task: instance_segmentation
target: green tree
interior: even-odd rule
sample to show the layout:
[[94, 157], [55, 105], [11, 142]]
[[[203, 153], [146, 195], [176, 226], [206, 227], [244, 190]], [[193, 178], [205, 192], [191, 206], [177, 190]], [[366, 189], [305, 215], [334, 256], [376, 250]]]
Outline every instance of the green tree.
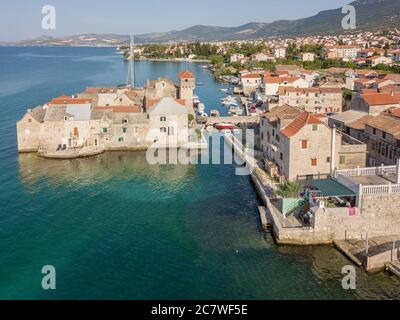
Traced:
[[299, 183], [295, 182], [285, 181], [285, 182], [279, 185], [276, 194], [284, 198], [298, 198], [301, 190], [302, 189]]

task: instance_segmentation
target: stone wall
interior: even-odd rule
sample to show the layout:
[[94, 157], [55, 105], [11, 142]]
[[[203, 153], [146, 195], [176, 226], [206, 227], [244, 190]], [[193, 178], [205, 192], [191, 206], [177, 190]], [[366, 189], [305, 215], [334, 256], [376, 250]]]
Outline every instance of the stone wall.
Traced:
[[26, 114], [17, 124], [17, 128], [18, 150], [20, 152], [36, 152], [39, 146], [40, 130], [41, 126], [39, 122], [34, 119], [30, 114]]

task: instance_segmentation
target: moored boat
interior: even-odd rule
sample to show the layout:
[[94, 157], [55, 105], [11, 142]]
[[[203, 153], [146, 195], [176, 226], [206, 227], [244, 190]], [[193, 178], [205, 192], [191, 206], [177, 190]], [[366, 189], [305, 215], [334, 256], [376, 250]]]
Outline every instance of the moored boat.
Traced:
[[232, 124], [226, 123], [217, 123], [219, 124], [215, 124], [214, 127], [218, 130], [232, 130], [236, 129], [236, 126]]

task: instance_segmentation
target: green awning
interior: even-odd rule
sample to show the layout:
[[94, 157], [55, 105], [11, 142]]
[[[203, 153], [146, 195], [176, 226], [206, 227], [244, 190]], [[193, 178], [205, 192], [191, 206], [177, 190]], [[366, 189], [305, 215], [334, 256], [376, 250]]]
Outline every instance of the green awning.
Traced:
[[322, 179], [320, 180], [315, 180], [307, 181], [307, 185], [312, 186], [313, 186], [322, 192], [322, 194], [326, 197], [345, 197], [356, 196], [357, 194], [353, 191], [345, 186], [341, 184], [337, 181], [333, 179]]

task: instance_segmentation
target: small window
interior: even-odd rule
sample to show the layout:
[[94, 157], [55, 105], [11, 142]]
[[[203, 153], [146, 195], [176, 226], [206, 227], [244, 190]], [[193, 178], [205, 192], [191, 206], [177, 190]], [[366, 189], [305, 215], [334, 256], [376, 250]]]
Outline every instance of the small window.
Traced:
[[326, 162], [329, 163], [331, 162], [331, 158], [329, 157], [328, 156]]
[[344, 156], [340, 156], [340, 164], [343, 165], [346, 163], [346, 157]]
[[376, 131], [377, 132], [375, 127], [374, 129], [373, 127], [373, 134], [376, 135]]
[[280, 137], [277, 133], [276, 138], [276, 139], [279, 143], [280, 141]]
[[31, 117], [30, 119], [29, 117], [28, 122], [31, 123], [32, 121]]
[[315, 165], [316, 167], [318, 163], [317, 158], [313, 158], [312, 160], [311, 158], [311, 166], [315, 167]]
[[167, 121], [166, 117], [160, 117], [160, 122], [166, 122]]
[[165, 128], [160, 128], [160, 132], [162, 133], [166, 133], [167, 131], [167, 129]]
[[121, 136], [118, 140], [119, 142], [123, 142], [124, 140], [123, 136], [122, 138]]
[[123, 133], [127, 133], [127, 128], [123, 128]]
[[382, 138], [385, 139], [386, 139], [386, 132], [382, 132]]
[[169, 127], [168, 130], [168, 134], [169, 136], [173, 136], [174, 134], [174, 127]]
[[108, 132], [108, 128], [103, 128], [103, 133], [107, 133]]
[[280, 153], [280, 160], [283, 160], [283, 153]]
[[128, 123], [128, 119], [126, 117], [124, 120], [123, 118], [123, 123], [126, 124]]
[[318, 124], [313, 124], [312, 127], [312, 131], [318, 131]]
[[307, 149], [308, 147], [308, 140], [303, 140], [301, 141], [302, 149]]

